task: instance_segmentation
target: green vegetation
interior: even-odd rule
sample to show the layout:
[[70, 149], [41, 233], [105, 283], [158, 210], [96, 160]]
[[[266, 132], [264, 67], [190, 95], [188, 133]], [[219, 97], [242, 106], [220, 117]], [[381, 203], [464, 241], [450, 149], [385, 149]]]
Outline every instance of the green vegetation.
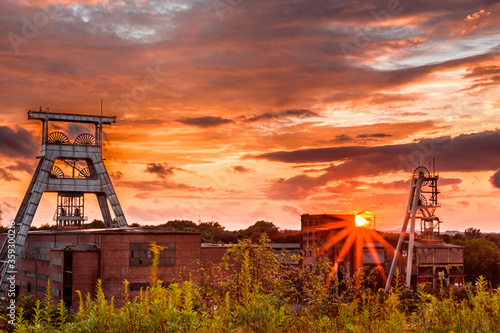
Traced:
[[486, 239], [478, 238], [474, 238], [465, 241], [461, 240], [452, 241], [453, 244], [464, 246], [464, 267], [467, 281], [475, 281], [479, 276], [483, 276], [491, 281], [496, 270], [496, 262], [500, 257], [500, 251], [495, 243]]
[[[385, 293], [375, 285], [377, 271], [361, 270], [351, 279], [339, 283], [332, 271], [332, 264], [327, 260], [320, 260], [315, 271], [302, 270], [290, 265], [283, 264], [291, 254], [274, 252], [268, 245], [269, 239], [263, 236], [256, 245], [250, 240], [241, 241], [230, 249], [228, 254], [221, 263], [200, 271], [201, 277], [198, 281], [186, 281], [171, 284], [164, 288], [157, 276], [155, 263], [151, 269], [151, 286], [141, 291], [139, 297], [131, 298], [128, 289], [128, 281], [124, 281], [124, 301], [117, 305], [114, 298], [105, 299], [99, 280], [94, 295], [80, 295], [79, 311], [73, 315], [60, 303], [56, 306], [52, 304], [49, 285], [44, 300], [19, 299], [18, 316], [14, 332], [366, 332], [500, 332], [500, 289], [491, 290], [483, 277], [478, 278], [476, 287], [469, 285], [461, 289], [445, 289], [433, 294], [420, 284], [415, 292], [402, 288], [403, 276], [396, 274], [393, 288], [390, 293]], [[160, 248], [153, 243], [151, 248], [157, 259]]]

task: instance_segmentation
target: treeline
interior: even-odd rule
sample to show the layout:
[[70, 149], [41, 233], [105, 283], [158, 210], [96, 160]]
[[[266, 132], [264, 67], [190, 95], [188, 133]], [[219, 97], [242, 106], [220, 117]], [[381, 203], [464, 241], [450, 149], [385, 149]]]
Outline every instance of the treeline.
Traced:
[[[226, 230], [219, 222], [201, 222], [197, 224], [188, 220], [173, 220], [163, 224], [151, 226], [151, 225], [142, 226], [143, 228], [169, 230], [201, 232], [202, 242], [213, 243], [236, 244], [239, 240], [250, 239], [255, 242], [265, 233], [270, 239], [272, 243], [300, 243], [300, 230], [281, 230], [271, 222], [261, 220], [245, 229], [233, 231]], [[138, 227], [141, 225], [131, 223], [131, 227]]]
[[498, 273], [497, 262], [500, 258], [500, 238], [495, 234], [483, 234], [479, 229], [470, 227], [462, 234], [457, 234], [452, 237], [444, 237], [444, 241], [446, 242], [464, 247], [464, 269], [467, 281], [474, 281], [480, 276], [484, 276], [488, 280], [496, 284], [500, 283], [498, 280]]

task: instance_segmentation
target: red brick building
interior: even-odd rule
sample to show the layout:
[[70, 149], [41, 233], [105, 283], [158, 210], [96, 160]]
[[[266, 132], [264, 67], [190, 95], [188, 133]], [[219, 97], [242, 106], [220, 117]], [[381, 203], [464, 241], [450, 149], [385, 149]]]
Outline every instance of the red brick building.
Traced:
[[149, 249], [151, 241], [165, 247], [160, 254], [158, 278], [167, 284], [173, 281], [175, 276], [182, 273], [189, 274], [191, 263], [198, 260], [203, 263], [220, 261], [225, 252], [226, 248], [206, 248], [201, 246], [201, 233], [128, 228], [126, 229], [96, 229], [57, 231], [37, 231], [29, 233], [17, 265], [16, 283], [20, 294], [30, 294], [43, 298], [49, 278], [52, 296], [57, 300], [62, 299], [75, 309], [78, 305], [78, 296], [75, 290], [80, 290], [83, 295], [94, 292], [97, 280], [101, 278], [103, 292], [107, 298], [114, 296], [117, 304], [123, 299], [124, 283], [125, 278], [129, 281], [130, 296], [136, 296], [141, 287], [145, 288], [149, 285], [152, 253]]
[[[301, 249], [304, 256], [303, 261], [303, 267], [314, 267], [319, 256], [323, 256], [328, 257], [337, 268], [343, 266], [346, 279], [351, 277], [359, 267], [355, 267], [357, 262], [364, 266], [380, 266], [384, 267], [390, 264], [390, 260], [392, 260], [392, 253], [388, 253], [382, 244], [376, 243], [363, 243], [362, 251], [354, 251], [355, 245], [349, 246], [349, 250], [345, 256], [338, 258], [344, 247], [347, 239], [350, 234], [356, 232], [356, 214], [303, 214], [301, 217]], [[346, 231], [350, 231], [342, 237], [336, 239]]]

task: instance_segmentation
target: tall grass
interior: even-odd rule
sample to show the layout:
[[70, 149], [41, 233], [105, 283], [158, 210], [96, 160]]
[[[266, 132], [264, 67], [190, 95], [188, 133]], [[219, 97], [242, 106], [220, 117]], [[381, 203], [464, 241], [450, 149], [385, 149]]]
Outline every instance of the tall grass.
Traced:
[[129, 281], [124, 281], [124, 302], [119, 307], [115, 306], [113, 298], [107, 299], [102, 291], [101, 280], [97, 283], [94, 295], [79, 295], [79, 309], [75, 314], [66, 309], [62, 301], [55, 305], [51, 299], [49, 283], [44, 299], [19, 309], [16, 326], [7, 329], [16, 332], [293, 332], [500, 332], [500, 289], [493, 290], [482, 277], [478, 279], [476, 287], [469, 285], [462, 289], [444, 289], [437, 293], [432, 293], [420, 284], [415, 292], [404, 289], [402, 282], [405, 277], [397, 273], [393, 287], [389, 293], [375, 287], [374, 278], [377, 272], [364, 269], [359, 271], [350, 279], [339, 282], [332, 273], [332, 265], [327, 259], [319, 260], [316, 270], [310, 271], [299, 269], [284, 262], [296, 259], [286, 253], [281, 259], [269, 246], [269, 240], [264, 237], [256, 245], [249, 241], [243, 241], [231, 248], [221, 264], [199, 271], [202, 278], [198, 284], [190, 280], [171, 284], [165, 288], [157, 275], [158, 261], [161, 248], [152, 243], [151, 247], [154, 257], [150, 278], [150, 286], [140, 292], [139, 296], [131, 298], [128, 291]]

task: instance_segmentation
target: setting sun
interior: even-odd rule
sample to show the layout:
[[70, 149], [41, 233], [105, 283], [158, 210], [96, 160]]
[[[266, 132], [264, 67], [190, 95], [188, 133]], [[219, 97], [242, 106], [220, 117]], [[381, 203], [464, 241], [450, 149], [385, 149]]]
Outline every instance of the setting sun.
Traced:
[[367, 227], [369, 223], [367, 220], [362, 217], [358, 215], [356, 215], [355, 218], [355, 223], [356, 227]]

